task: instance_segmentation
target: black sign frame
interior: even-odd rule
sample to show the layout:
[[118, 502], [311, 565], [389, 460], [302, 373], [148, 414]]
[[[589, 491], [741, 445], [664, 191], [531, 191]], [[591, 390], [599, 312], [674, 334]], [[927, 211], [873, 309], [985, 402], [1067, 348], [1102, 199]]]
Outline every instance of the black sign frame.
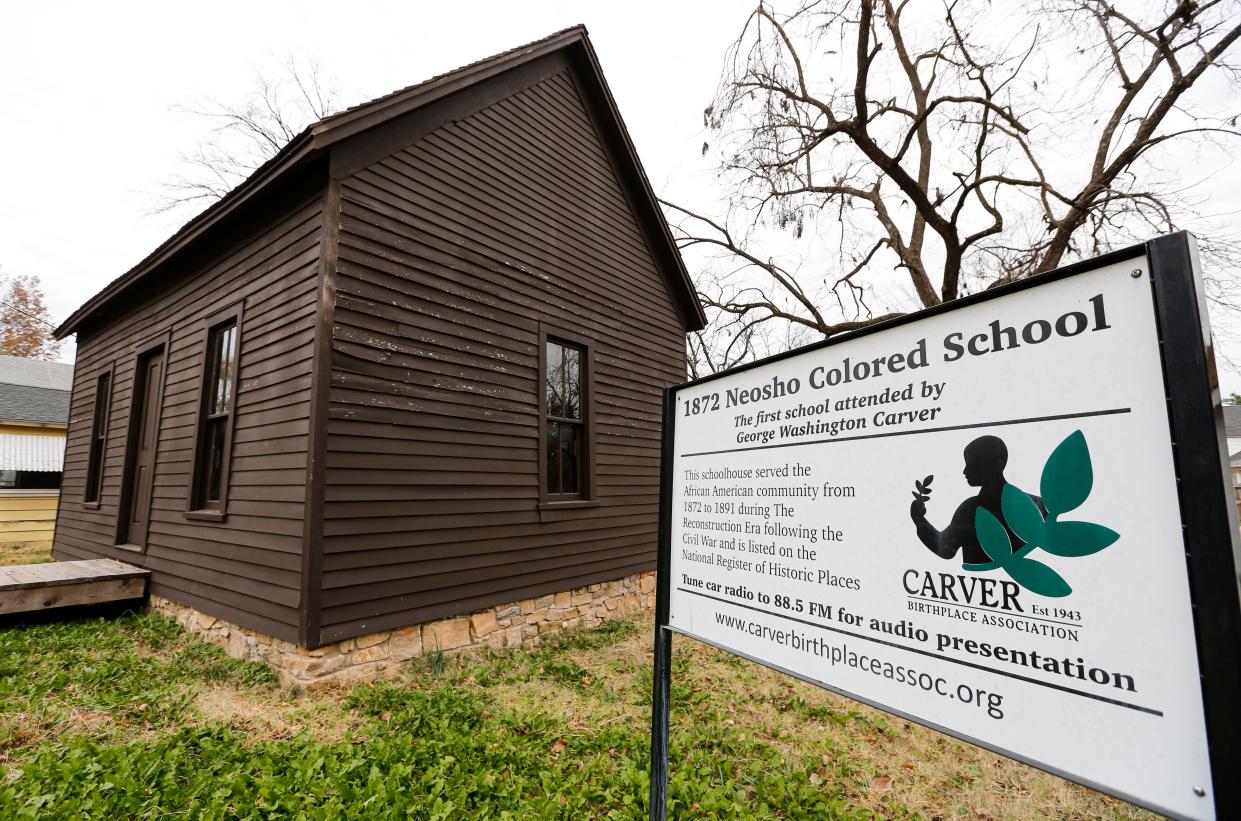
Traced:
[[[768, 364], [1125, 261], [1146, 259], [1148, 270], [1135, 269], [1135, 276], [1148, 276], [1152, 290], [1177, 485], [1207, 735], [1215, 811], [1218, 818], [1241, 818], [1241, 782], [1235, 769], [1241, 758], [1241, 557], [1241, 544], [1222, 407], [1203, 286], [1199, 275], [1194, 238], [1182, 231], [1052, 271], [671, 387], [664, 390], [656, 606], [654, 630], [649, 814], [651, 821], [667, 821], [672, 635], [676, 630], [670, 626], [670, 578], [676, 400], [678, 391]], [[1034, 766], [1039, 764], [911, 715], [899, 716]], [[720, 648], [821, 687], [825, 685], [727, 647]], [[1110, 792], [1105, 785], [1086, 785], [1138, 804], [1133, 797]], [[891, 714], [892, 709], [866, 702]]]

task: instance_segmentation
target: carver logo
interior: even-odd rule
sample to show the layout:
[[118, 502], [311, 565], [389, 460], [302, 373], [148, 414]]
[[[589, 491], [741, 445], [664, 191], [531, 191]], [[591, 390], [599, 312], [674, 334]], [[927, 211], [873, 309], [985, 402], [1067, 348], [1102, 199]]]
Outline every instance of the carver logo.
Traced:
[[1055, 569], [1031, 556], [1037, 549], [1058, 557], [1082, 557], [1098, 552], [1113, 544], [1120, 535], [1105, 526], [1085, 521], [1062, 521], [1060, 517], [1084, 504], [1093, 487], [1092, 463], [1084, 434], [1079, 429], [1068, 436], [1054, 449], [1044, 464], [1040, 484], [1040, 496], [1030, 495], [1004, 480], [1004, 472], [1008, 457], [1007, 445], [997, 436], [982, 436], [972, 441], [964, 450], [966, 481], [980, 492], [961, 503], [948, 526], [940, 531], [926, 519], [926, 503], [930, 497], [933, 475], [916, 482], [911, 515], [922, 543], [935, 554], [948, 560], [961, 550], [964, 570], [974, 572], [1002, 569], [1015, 583], [1035, 594], [1051, 597], [1067, 597], [1073, 589]]

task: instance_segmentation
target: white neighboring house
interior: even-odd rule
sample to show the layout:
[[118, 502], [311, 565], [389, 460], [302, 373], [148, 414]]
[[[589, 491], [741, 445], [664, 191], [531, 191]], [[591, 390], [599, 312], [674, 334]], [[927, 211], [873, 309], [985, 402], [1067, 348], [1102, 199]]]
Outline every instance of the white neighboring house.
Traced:
[[34, 547], [51, 546], [60, 488], [73, 371], [73, 365], [0, 355], [0, 548], [12, 545]]
[[1235, 457], [1241, 450], [1241, 405], [1223, 405], [1228, 451], [1231, 457]]
[[1227, 445], [1232, 473], [1234, 492], [1237, 500], [1239, 517], [1241, 517], [1241, 406], [1235, 405], [1223, 405], [1227, 441]]

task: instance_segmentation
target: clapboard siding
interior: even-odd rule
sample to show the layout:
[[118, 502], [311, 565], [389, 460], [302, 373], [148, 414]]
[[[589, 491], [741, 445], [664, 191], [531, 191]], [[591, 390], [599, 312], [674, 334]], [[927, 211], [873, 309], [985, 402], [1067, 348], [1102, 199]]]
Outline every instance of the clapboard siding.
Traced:
[[14, 493], [0, 493], [0, 547], [25, 543], [36, 544], [46, 547], [53, 537], [58, 499], [57, 490], [39, 492], [21, 491]]
[[[151, 568], [151, 592], [277, 637], [297, 642], [304, 584], [302, 570], [305, 533], [307, 456], [310, 432], [314, 329], [318, 310], [323, 188], [312, 181], [280, 200], [267, 203], [248, 223], [172, 267], [141, 296], [113, 309], [106, 322], [83, 328], [79, 333], [62, 494], [54, 554], [59, 559], [110, 557]], [[225, 522], [204, 522], [185, 518], [203, 369], [204, 320], [216, 312], [244, 300], [227, 518]], [[143, 554], [116, 547], [118, 508], [133, 393], [136, 342], [170, 330], [147, 548]], [[82, 504], [97, 375], [106, 368], [114, 368], [101, 504], [94, 510]]]
[[[653, 567], [656, 546], [661, 388], [684, 379], [684, 320], [679, 313], [609, 153], [567, 67], [469, 115], [460, 117], [342, 179], [325, 473], [320, 641], [331, 641], [626, 575]], [[595, 456], [594, 507], [539, 509], [539, 327], [591, 343], [593, 357], [591, 426]]]

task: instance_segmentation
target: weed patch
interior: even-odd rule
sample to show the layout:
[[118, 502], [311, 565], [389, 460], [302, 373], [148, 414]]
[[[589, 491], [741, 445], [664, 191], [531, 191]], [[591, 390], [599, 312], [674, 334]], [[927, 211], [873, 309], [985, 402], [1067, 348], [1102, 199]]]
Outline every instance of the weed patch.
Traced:
[[[539, 648], [432, 657], [410, 663], [400, 681], [308, 694], [279, 688], [270, 669], [226, 658], [218, 649], [186, 637], [174, 622], [158, 616], [133, 614], [111, 620], [95, 619], [0, 629], [0, 803], [5, 818], [351, 818], [644, 819], [647, 813], [650, 668], [649, 623], [635, 620], [558, 636]], [[670, 804], [672, 817], [819, 819], [924, 816], [1109, 818], [1150, 817], [1131, 807], [689, 641], [677, 641], [674, 657], [673, 719], [670, 743]]]

